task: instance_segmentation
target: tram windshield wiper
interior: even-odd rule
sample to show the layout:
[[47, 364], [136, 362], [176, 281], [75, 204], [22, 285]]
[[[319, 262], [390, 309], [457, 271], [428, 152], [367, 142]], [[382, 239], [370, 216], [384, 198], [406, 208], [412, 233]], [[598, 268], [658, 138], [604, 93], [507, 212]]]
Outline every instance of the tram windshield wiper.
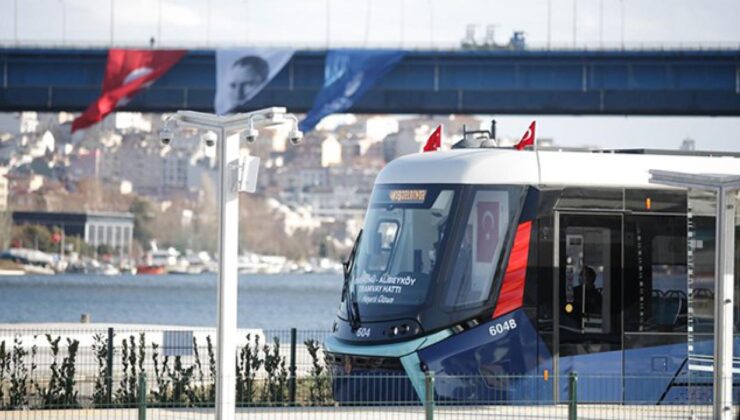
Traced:
[[362, 235], [363, 230], [360, 230], [347, 261], [343, 264], [344, 272], [344, 283], [343, 292], [348, 320], [353, 331], [359, 328], [361, 322], [360, 320], [359, 307], [356, 301], [356, 285], [352, 284], [352, 292], [350, 289], [350, 276], [354, 263], [355, 257]]

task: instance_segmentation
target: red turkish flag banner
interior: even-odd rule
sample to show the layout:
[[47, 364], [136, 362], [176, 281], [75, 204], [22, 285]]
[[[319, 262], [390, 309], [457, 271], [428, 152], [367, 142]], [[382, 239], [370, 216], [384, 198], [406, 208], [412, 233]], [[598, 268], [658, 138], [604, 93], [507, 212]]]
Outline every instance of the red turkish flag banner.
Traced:
[[525, 133], [521, 139], [519, 143], [514, 146], [516, 150], [523, 150], [526, 146], [535, 144], [535, 135], [536, 121], [532, 121], [528, 129]]
[[488, 263], [492, 261], [498, 244], [499, 236], [499, 202], [491, 201], [481, 201], [477, 203], [477, 224], [476, 247], [476, 263]]
[[428, 139], [426, 143], [423, 148], [423, 152], [430, 152], [438, 150], [441, 146], [441, 135], [442, 125], [439, 125], [433, 132]]
[[100, 121], [118, 106], [124, 105], [140, 90], [148, 87], [173, 67], [185, 54], [186, 50], [143, 50], [109, 49], [108, 57], [101, 95], [96, 101], [89, 106], [85, 112], [73, 121], [72, 132], [86, 128]]

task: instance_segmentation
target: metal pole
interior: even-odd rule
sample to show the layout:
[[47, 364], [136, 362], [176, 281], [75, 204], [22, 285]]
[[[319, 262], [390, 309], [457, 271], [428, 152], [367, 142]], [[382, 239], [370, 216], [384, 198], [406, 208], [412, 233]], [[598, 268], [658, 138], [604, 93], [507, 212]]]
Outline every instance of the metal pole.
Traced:
[[139, 376], [138, 391], [138, 420], [146, 420], [146, 387], [146, 375], [143, 371]]
[[568, 384], [569, 390], [568, 415], [568, 420], [577, 420], [577, 372], [571, 372], [569, 376], [569, 380]]
[[432, 371], [426, 371], [425, 374], [425, 399], [424, 403], [425, 411], [425, 420], [433, 420], [434, 414], [434, 376]]
[[239, 143], [237, 139], [227, 139], [225, 129], [221, 128], [218, 132], [219, 174], [220, 191], [219, 196], [219, 265], [218, 304], [216, 394], [216, 420], [232, 420], [235, 415], [235, 377], [234, 373], [235, 347], [234, 341], [237, 331], [236, 319], [237, 311], [237, 273], [239, 208], [238, 195], [234, 188], [239, 154]]
[[297, 371], [296, 362], [297, 336], [297, 332], [296, 328], [291, 328], [290, 333], [291, 345], [290, 349], [289, 384], [289, 401], [293, 404], [295, 403], [296, 393], [296, 369]]
[[734, 270], [734, 243], [735, 203], [729, 192], [724, 188], [718, 188], [717, 193], [716, 249], [715, 295], [717, 300], [715, 304], [714, 347], [714, 358], [715, 364], [714, 375], [713, 418], [720, 420], [732, 420], [733, 318]]
[[113, 362], [114, 348], [113, 346], [114, 330], [111, 326], [108, 329], [107, 351], [106, 368], [106, 400], [109, 406], [112, 404], [112, 388], [113, 366]]

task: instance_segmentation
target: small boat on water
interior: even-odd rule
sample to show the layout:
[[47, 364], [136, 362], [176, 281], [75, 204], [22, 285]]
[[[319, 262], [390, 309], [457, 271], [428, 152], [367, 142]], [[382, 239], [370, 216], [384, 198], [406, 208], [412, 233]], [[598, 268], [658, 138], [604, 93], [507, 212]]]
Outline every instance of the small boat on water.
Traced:
[[12, 248], [0, 253], [0, 261], [6, 261], [14, 263], [14, 267], [9, 268], [11, 274], [17, 274], [18, 270], [22, 270], [22, 274], [31, 274], [52, 275], [56, 273], [53, 268], [54, 264], [54, 259], [49, 255], [43, 252], [37, 250], [21, 248]]
[[136, 266], [136, 274], [143, 275], [157, 275], [166, 274], [167, 272], [164, 266], [160, 265], [153, 265], [141, 264]]

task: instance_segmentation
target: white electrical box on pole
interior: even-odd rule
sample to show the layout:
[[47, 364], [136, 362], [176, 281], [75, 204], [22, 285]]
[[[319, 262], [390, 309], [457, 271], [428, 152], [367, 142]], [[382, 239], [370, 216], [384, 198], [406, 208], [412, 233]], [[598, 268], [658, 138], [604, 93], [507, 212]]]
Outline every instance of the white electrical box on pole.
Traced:
[[[289, 137], [292, 144], [297, 144], [303, 136], [297, 127], [297, 118], [280, 107], [272, 107], [248, 113], [220, 116], [213, 114], [190, 111], [179, 111], [166, 120], [165, 127], [160, 133], [160, 140], [166, 146], [174, 140], [176, 127], [188, 127], [215, 132], [218, 152], [219, 192], [219, 263], [217, 317], [216, 400], [215, 404], [216, 420], [232, 420], [235, 416], [235, 391], [236, 383], [234, 361], [236, 356], [237, 314], [237, 292], [238, 288], [237, 275], [239, 208], [238, 192], [252, 192], [256, 191], [259, 162], [259, 158], [247, 156], [240, 159], [240, 140], [255, 141], [257, 129], [289, 122], [293, 124]], [[214, 143], [209, 137], [205, 143], [210, 146]]]

